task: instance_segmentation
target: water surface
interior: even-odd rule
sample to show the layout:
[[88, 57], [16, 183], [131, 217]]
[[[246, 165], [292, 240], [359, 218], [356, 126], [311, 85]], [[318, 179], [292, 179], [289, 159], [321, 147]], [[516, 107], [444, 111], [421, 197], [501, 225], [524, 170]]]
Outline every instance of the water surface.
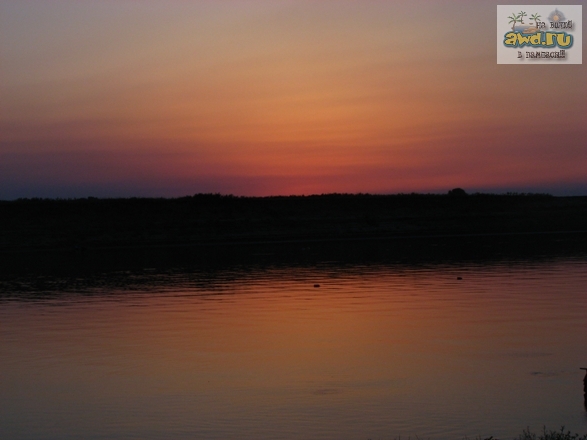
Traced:
[[578, 432], [587, 433], [587, 418], [583, 403], [581, 366], [587, 366], [587, 294], [587, 262], [582, 257], [538, 261], [413, 265], [391, 264], [347, 265], [324, 263], [304, 266], [240, 267], [218, 271], [179, 270], [108, 273], [88, 279], [23, 278], [3, 283], [0, 304], [0, 438], [23, 439], [240, 439], [388, 439], [400, 437], [443, 439], [494, 435], [500, 438], [513, 438], [525, 427], [558, 429], [561, 425]]

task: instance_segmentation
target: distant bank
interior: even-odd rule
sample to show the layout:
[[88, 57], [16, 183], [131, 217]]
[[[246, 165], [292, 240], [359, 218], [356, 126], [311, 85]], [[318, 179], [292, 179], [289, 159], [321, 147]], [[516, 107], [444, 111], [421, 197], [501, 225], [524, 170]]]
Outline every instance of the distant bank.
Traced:
[[48, 249], [88, 249], [249, 243], [253, 242], [272, 243], [287, 241], [323, 241], [377, 239], [405, 237], [567, 233], [587, 230], [587, 197], [557, 197], [541, 194], [476, 194], [468, 195], [459, 188], [444, 195], [419, 194], [381, 195], [357, 194], [331, 194], [327, 195], [253, 198], [204, 194], [172, 199], [139, 198], [117, 199], [24, 199], [13, 201], [0, 201], [0, 253]]

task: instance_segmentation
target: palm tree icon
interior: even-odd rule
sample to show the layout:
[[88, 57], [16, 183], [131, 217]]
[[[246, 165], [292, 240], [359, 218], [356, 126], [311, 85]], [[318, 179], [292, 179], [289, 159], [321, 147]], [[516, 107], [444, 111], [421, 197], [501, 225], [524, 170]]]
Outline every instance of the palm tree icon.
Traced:
[[523, 20], [524, 16], [528, 16], [526, 15], [528, 14], [523, 11], [521, 11], [518, 16], [520, 19], [521, 24], [524, 24]]
[[541, 17], [542, 16], [537, 13], [533, 14], [530, 18], [534, 20], [537, 25], [540, 20], [539, 20]]
[[515, 26], [518, 21], [520, 21], [519, 18], [521, 16], [514, 14], [516, 13], [512, 13], [512, 15], [508, 17], [506, 17], [510, 19], [509, 23], [513, 23], [512, 26], [512, 31], [515, 31]]

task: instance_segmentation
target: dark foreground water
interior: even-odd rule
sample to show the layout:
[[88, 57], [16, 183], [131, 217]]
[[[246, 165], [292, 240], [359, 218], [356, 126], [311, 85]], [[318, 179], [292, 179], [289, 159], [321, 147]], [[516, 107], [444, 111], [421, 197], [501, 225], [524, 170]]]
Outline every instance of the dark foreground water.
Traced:
[[304, 266], [246, 267], [213, 271], [183, 270], [116, 272], [88, 279], [22, 278], [3, 283], [0, 299], [0, 439], [381, 439], [404, 438], [457, 439], [480, 436], [512, 438], [528, 426], [535, 430], [564, 426], [574, 432], [587, 432], [581, 367], [587, 367], [587, 261], [583, 258], [556, 258], [539, 261], [416, 265], [410, 264], [317, 264]]

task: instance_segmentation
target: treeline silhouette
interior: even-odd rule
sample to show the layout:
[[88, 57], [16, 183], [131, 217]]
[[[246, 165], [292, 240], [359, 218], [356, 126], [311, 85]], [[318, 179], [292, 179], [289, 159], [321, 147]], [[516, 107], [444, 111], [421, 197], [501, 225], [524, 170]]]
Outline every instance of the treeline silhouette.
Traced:
[[112, 247], [175, 246], [220, 242], [273, 242], [283, 240], [335, 240], [418, 235], [455, 234], [533, 233], [584, 230], [587, 223], [587, 197], [554, 197], [547, 194], [467, 194], [464, 190], [457, 188], [444, 195], [424, 194], [373, 195], [369, 194], [334, 194], [302, 196], [248, 197], [214, 194], [199, 194], [181, 198], [61, 199], [21, 199], [13, 201], [0, 201], [0, 252], [31, 249], [82, 249]]

